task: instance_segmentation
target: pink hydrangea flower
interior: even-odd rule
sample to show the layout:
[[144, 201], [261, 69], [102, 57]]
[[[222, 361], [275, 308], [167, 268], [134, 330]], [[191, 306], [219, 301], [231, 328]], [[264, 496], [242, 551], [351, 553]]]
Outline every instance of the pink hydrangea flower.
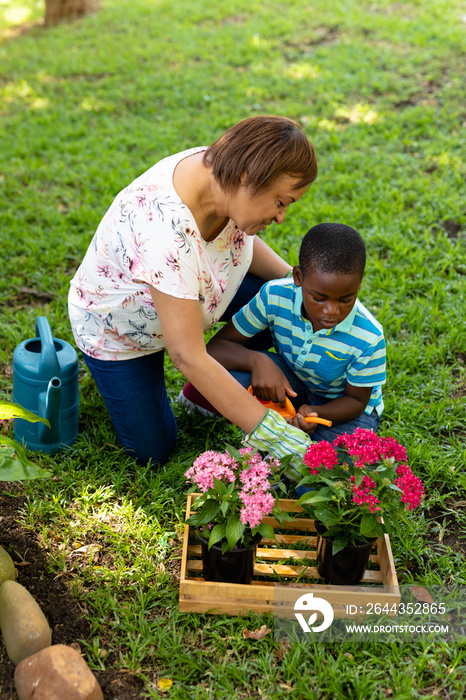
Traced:
[[258, 526], [262, 521], [263, 517], [271, 513], [275, 503], [275, 499], [272, 493], [261, 490], [253, 492], [248, 492], [243, 489], [239, 495], [241, 500], [244, 504], [240, 512], [240, 520], [243, 525], [249, 525], [252, 529]]
[[238, 466], [234, 459], [227, 453], [218, 453], [214, 451], [206, 451], [199, 456], [185, 473], [185, 477], [197, 485], [203, 493], [214, 486], [213, 477], [228, 483], [234, 482], [236, 477], [235, 472]]

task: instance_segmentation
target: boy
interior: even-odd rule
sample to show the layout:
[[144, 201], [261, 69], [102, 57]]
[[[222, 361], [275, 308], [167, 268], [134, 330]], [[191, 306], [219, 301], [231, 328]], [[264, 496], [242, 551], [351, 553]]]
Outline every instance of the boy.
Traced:
[[[292, 280], [288, 278], [266, 283], [255, 297], [232, 318], [208, 343], [207, 350], [246, 388], [252, 384], [254, 394], [261, 400], [278, 402], [284, 407], [287, 394], [298, 412], [291, 422], [312, 436], [313, 440], [333, 440], [338, 434], [351, 433], [359, 427], [377, 430], [383, 410], [381, 385], [386, 381], [385, 346], [382, 327], [357, 298], [365, 268], [366, 254], [364, 242], [358, 232], [345, 224], [325, 223], [312, 227], [302, 241], [299, 256], [299, 266], [294, 267]], [[262, 352], [249, 349], [246, 344], [251, 337], [268, 327], [272, 336], [275, 352]], [[331, 420], [332, 428], [305, 422], [304, 417], [313, 414]]]

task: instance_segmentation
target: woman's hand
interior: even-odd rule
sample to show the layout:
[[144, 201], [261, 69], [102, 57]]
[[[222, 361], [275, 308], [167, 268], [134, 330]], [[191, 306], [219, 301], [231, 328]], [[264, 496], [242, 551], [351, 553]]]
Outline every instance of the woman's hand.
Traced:
[[286, 404], [286, 395], [295, 397], [297, 395], [291, 386], [288, 380], [282, 371], [273, 361], [268, 355], [260, 352], [255, 352], [251, 364], [251, 383], [254, 395], [261, 401], [270, 401], [274, 403], [279, 403], [283, 409]]
[[308, 423], [305, 421], [305, 417], [310, 416], [318, 416], [316, 409], [317, 407], [304, 404], [299, 407], [297, 412], [293, 419], [287, 419], [287, 422], [296, 427], [299, 428], [310, 436], [315, 430], [318, 424], [312, 423]]

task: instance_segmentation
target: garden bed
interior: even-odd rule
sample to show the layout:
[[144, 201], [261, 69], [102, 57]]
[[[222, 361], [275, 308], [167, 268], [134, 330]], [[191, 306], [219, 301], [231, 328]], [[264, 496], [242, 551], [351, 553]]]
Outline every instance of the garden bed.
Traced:
[[[2, 482], [0, 486], [0, 544], [11, 556], [17, 570], [17, 581], [31, 593], [45, 615], [52, 631], [52, 644], [68, 644], [81, 652], [85, 652], [84, 643], [92, 641], [94, 635], [87, 617], [87, 607], [84, 603], [80, 604], [70, 589], [73, 577], [71, 573], [56, 574], [51, 571], [49, 565], [49, 553], [42, 548], [34, 531], [21, 524], [27, 501], [22, 484]], [[106, 697], [121, 700], [135, 700], [141, 696], [143, 682], [131, 673], [115, 669], [110, 657], [106, 669], [92, 669]], [[15, 664], [8, 658], [4, 644], [0, 640], [0, 700], [18, 700], [14, 682]]]
[[[286, 618], [294, 615], [293, 604], [305, 591], [313, 591], [333, 605], [335, 617], [346, 617], [346, 606], [373, 603], [393, 605], [401, 600], [388, 534], [374, 542], [368, 567], [360, 583], [349, 591], [345, 587], [325, 584], [318, 576], [315, 566], [317, 542], [318, 538], [313, 520], [306, 517], [302, 508], [296, 500], [280, 499], [279, 506], [296, 519], [281, 526], [272, 516], [263, 520], [276, 529], [276, 540], [263, 538], [257, 550], [253, 580], [250, 585], [210, 582], [205, 581], [202, 575], [201, 547], [194, 528], [185, 525], [183, 543], [179, 597], [179, 611], [217, 614], [246, 615], [252, 611], [257, 614], [270, 611]], [[189, 494], [187, 503], [186, 520], [190, 517], [193, 502], [199, 494]], [[290, 602], [284, 603], [285, 598]]]

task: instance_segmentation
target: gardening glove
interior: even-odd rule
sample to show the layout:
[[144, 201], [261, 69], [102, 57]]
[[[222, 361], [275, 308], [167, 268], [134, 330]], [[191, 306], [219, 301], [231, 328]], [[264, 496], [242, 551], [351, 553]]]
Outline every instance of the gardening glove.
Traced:
[[297, 469], [303, 462], [303, 458], [311, 442], [309, 436], [301, 430], [287, 423], [285, 419], [275, 411], [267, 409], [266, 414], [251, 432], [242, 441], [244, 445], [252, 447], [263, 452], [267, 452], [280, 459], [290, 454], [294, 455], [284, 475], [292, 481], [299, 481], [301, 476]]

